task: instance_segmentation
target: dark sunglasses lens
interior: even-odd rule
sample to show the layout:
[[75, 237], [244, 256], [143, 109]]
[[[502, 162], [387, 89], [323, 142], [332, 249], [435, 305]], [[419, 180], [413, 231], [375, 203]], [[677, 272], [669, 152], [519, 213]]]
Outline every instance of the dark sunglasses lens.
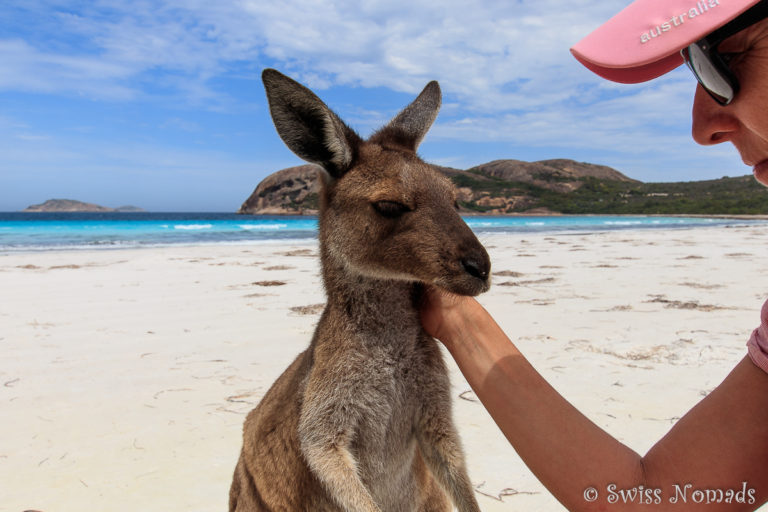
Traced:
[[696, 43], [688, 47], [685, 53], [686, 61], [703, 88], [719, 102], [724, 105], [730, 103], [734, 96], [734, 88], [731, 83], [712, 61], [707, 53], [702, 50]]

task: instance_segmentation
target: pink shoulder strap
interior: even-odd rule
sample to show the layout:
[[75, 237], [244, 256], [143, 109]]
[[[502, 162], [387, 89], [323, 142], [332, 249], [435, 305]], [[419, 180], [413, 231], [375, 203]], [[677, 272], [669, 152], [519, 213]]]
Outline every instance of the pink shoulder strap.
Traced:
[[761, 312], [761, 321], [760, 326], [753, 331], [747, 344], [749, 356], [755, 365], [768, 373], [768, 300], [763, 305]]

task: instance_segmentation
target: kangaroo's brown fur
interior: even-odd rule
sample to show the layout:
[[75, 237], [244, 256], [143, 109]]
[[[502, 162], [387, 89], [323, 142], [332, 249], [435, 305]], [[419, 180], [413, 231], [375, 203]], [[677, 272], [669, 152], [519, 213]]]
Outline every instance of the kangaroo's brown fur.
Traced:
[[413, 103], [367, 141], [363, 141], [309, 90], [275, 70], [265, 70], [263, 78], [276, 130], [292, 151], [325, 169], [319, 220], [320, 255], [327, 303], [310, 345], [277, 380], [245, 421], [243, 446], [230, 492], [230, 512], [272, 511], [421, 512], [451, 511], [451, 500], [460, 512], [479, 511], [452, 416], [449, 378], [437, 343], [422, 330], [415, 304], [422, 283], [430, 283], [459, 294], [474, 295], [489, 289], [490, 262], [485, 250], [455, 210], [455, 192], [450, 182], [423, 162], [414, 152], [435, 118], [440, 105], [440, 91], [436, 82], [431, 82]]

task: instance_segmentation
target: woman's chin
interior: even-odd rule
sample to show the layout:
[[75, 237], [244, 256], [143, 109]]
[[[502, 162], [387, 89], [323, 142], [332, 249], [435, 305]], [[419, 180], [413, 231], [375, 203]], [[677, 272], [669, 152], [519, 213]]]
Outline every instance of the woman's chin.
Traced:
[[768, 187], [768, 159], [766, 159], [754, 166], [753, 170], [753, 174], [757, 181], [763, 185]]

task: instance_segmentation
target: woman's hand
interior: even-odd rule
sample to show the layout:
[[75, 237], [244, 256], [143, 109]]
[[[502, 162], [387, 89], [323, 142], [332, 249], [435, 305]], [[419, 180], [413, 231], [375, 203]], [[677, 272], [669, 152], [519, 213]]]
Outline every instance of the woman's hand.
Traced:
[[423, 328], [431, 336], [438, 339], [449, 348], [451, 343], [455, 340], [462, 329], [462, 325], [472, 307], [476, 302], [474, 298], [465, 296], [456, 295], [433, 286], [425, 285], [420, 307], [420, 315]]

